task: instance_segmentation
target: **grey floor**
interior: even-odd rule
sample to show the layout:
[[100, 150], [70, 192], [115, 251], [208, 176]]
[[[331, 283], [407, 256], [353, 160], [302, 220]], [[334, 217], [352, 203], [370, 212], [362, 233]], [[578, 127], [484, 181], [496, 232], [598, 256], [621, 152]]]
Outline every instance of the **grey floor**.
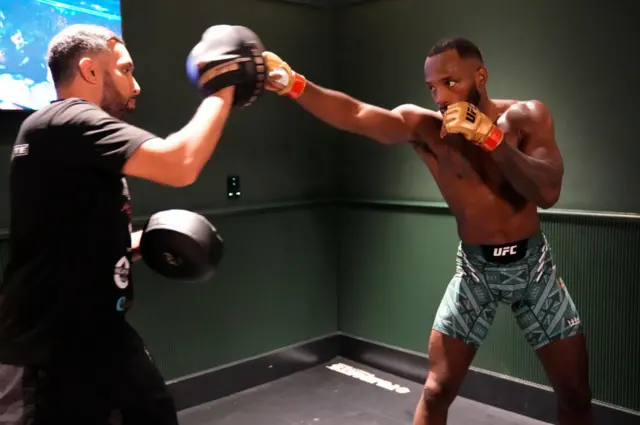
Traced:
[[[231, 396], [179, 412], [180, 425], [385, 425], [412, 424], [413, 412], [423, 386], [345, 359], [338, 358], [331, 362]], [[448, 425], [547, 425], [542, 422], [466, 399], [458, 397], [451, 406]], [[373, 374], [363, 379], [347, 375], [342, 365], [342, 373], [329, 368], [333, 365], [340, 364]], [[385, 389], [373, 382], [376, 378], [388, 381]], [[354, 369], [346, 369], [353, 374]]]

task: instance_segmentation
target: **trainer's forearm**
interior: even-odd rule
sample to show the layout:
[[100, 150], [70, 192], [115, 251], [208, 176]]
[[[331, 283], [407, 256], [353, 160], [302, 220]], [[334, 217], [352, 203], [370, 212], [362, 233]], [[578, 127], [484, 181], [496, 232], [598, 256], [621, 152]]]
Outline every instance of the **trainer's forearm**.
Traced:
[[299, 105], [317, 118], [338, 129], [355, 133], [359, 133], [359, 124], [356, 118], [362, 104], [363, 103], [341, 92], [321, 87], [307, 80], [305, 89], [301, 96], [296, 99]]
[[492, 156], [506, 177], [515, 189], [524, 197], [542, 208], [551, 208], [557, 201], [560, 194], [562, 178], [562, 171], [552, 164], [542, 160], [530, 157], [512, 146], [508, 143], [504, 142], [492, 152]]
[[199, 175], [215, 149], [220, 139], [230, 113], [233, 99], [234, 87], [228, 87], [215, 94], [208, 97], [202, 101], [194, 115], [187, 125], [177, 132], [167, 137], [167, 141], [174, 143], [179, 146], [185, 169], [193, 180]]

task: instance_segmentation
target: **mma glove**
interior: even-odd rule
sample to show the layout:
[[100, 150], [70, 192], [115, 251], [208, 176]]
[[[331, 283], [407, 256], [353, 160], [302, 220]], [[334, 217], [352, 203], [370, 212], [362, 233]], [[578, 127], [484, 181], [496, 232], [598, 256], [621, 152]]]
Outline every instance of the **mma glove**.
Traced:
[[488, 152], [492, 151], [500, 145], [504, 138], [504, 134], [491, 120], [488, 116], [479, 111], [477, 107], [467, 102], [457, 102], [448, 106], [446, 110], [443, 114], [443, 120], [442, 137], [448, 133], [456, 133], [461, 135], [481, 148]]
[[191, 51], [186, 61], [187, 75], [205, 97], [215, 93], [226, 87], [235, 86], [234, 106], [246, 107], [255, 102], [264, 91], [266, 79], [266, 71], [262, 54], [265, 48], [257, 35], [246, 27], [227, 25], [217, 25], [209, 28], [204, 32], [200, 41]]
[[305, 89], [307, 80], [303, 75], [295, 72], [291, 68], [287, 63], [274, 53], [267, 51], [263, 52], [263, 57], [267, 68], [267, 72], [270, 78], [277, 75], [276, 82], [284, 87], [277, 91], [278, 95], [283, 95], [294, 99], [299, 97]]

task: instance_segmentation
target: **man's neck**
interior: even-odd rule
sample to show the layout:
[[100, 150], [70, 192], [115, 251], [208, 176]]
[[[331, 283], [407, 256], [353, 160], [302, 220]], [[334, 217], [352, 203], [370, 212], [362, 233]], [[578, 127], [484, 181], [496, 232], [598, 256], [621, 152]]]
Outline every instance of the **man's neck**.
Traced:
[[95, 96], [92, 96], [86, 93], [82, 93], [81, 91], [77, 90], [73, 87], [62, 87], [57, 89], [57, 95], [58, 99], [80, 98], [92, 103], [99, 105], [99, 99], [96, 99]]
[[486, 96], [483, 96], [482, 100], [478, 106], [481, 112], [488, 116], [492, 121], [496, 121], [499, 117], [501, 113], [500, 109], [497, 104]]

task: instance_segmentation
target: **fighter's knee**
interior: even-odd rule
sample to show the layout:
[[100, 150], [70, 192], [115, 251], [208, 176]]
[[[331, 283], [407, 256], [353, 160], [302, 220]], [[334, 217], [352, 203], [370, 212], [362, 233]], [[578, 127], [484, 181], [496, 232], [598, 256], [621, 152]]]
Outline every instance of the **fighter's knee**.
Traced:
[[456, 389], [455, 389], [445, 381], [429, 377], [426, 381], [423, 392], [424, 403], [427, 410], [433, 409], [438, 410], [447, 410], [457, 395]]
[[573, 414], [582, 414], [587, 412], [591, 409], [592, 397], [591, 389], [587, 388], [574, 387], [572, 388], [567, 388], [557, 392], [558, 402], [559, 406], [564, 410]]

